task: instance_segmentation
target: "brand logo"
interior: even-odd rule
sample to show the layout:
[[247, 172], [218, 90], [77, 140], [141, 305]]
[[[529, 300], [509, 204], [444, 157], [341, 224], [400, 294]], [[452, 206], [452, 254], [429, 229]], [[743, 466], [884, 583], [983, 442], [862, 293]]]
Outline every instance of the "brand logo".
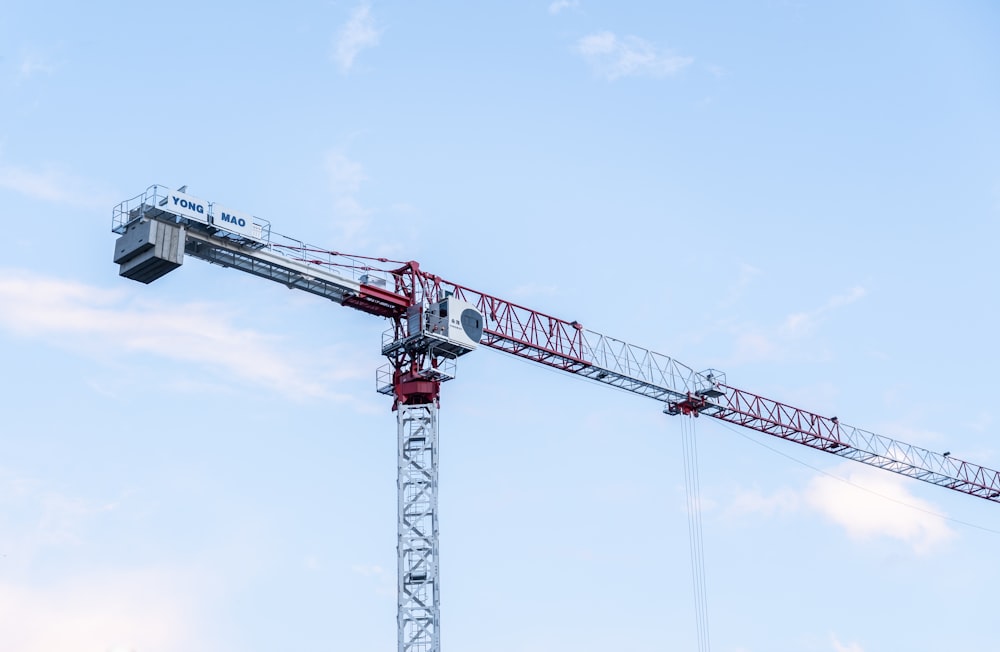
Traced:
[[237, 225], [241, 227], [246, 227], [246, 220], [242, 218], [239, 218], [223, 211], [220, 217], [221, 221], [224, 222]]
[[175, 196], [171, 196], [174, 205], [184, 209], [203, 214], [205, 213], [205, 207], [201, 204], [191, 202], [186, 199]]

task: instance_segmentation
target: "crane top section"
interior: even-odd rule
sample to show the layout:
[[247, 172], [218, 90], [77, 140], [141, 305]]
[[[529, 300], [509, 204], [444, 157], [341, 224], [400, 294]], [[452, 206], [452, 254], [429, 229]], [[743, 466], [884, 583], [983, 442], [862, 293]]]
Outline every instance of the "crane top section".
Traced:
[[[407, 376], [436, 382], [451, 377], [444, 362], [465, 354], [481, 345], [662, 402], [668, 414], [704, 415], [991, 501], [1000, 503], [1000, 472], [845, 425], [837, 419], [795, 408], [728, 385], [724, 374], [714, 369], [698, 372], [670, 357], [584, 328], [579, 322], [561, 319], [446, 280], [422, 270], [418, 263], [342, 254], [276, 234], [266, 220], [154, 184], [139, 195], [114, 207], [112, 231], [119, 234], [114, 257], [121, 275], [148, 284], [182, 265], [185, 254], [324, 297], [351, 308], [392, 320], [392, 327], [383, 340], [383, 354], [403, 360], [417, 351], [429, 352], [428, 366], [409, 371]], [[387, 377], [379, 382], [378, 391], [393, 394], [401, 378]]]
[[[725, 381], [723, 373], [697, 372], [670, 357], [584, 328], [579, 322], [561, 319], [443, 279], [421, 269], [419, 263], [341, 254], [274, 233], [266, 219], [252, 218], [254, 227], [250, 235], [235, 231], [232, 222], [223, 221], [221, 216], [247, 216], [161, 185], [153, 185], [141, 194], [116, 206], [113, 212], [112, 230], [120, 235], [114, 255], [122, 276], [146, 283], [152, 282], [181, 265], [186, 254], [226, 267], [234, 268], [327, 298], [349, 307], [394, 320], [393, 333], [383, 345], [387, 350], [419, 333], [438, 335], [447, 326], [456, 343], [452, 356], [471, 349], [468, 327], [475, 331], [476, 342], [523, 358], [658, 400], [683, 400], [692, 395], [704, 396]], [[440, 311], [449, 298], [479, 312], [481, 323], [460, 318], [456, 326], [442, 322]], [[699, 412], [710, 406], [700, 401]]]
[[403, 313], [409, 304], [407, 298], [387, 289], [392, 276], [372, 264], [386, 260], [348, 256], [325, 250], [272, 232], [269, 221], [160, 185], [152, 185], [143, 193], [121, 203], [113, 209], [112, 231], [119, 234], [114, 259], [120, 266], [120, 275], [144, 283], [150, 283], [180, 266], [186, 254], [224, 266], [234, 268], [380, 316], [395, 316]]
[[172, 190], [162, 185], [152, 185], [143, 194], [121, 203], [113, 211], [113, 232], [124, 233], [128, 225], [141, 218], [156, 219], [169, 215], [177, 222], [198, 227], [205, 232], [212, 233], [249, 245], [264, 245], [269, 239], [270, 223], [245, 212], [225, 207], [217, 203], [200, 199], [186, 193], [186, 186], [179, 190]]

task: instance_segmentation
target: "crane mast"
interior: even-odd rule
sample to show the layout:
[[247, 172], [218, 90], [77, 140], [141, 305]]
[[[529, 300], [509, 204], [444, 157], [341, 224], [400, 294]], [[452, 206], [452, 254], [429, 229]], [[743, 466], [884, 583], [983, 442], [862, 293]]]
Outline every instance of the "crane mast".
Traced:
[[185, 255], [255, 275], [391, 321], [383, 337], [382, 352], [389, 362], [375, 373], [377, 392], [393, 397], [398, 433], [397, 623], [399, 652], [440, 652], [440, 594], [438, 534], [438, 416], [440, 384], [455, 377], [456, 359], [481, 345], [660, 402], [669, 415], [706, 416], [994, 502], [1000, 502], [1000, 472], [841, 423], [839, 419], [796, 408], [729, 385], [723, 372], [711, 369], [698, 372], [668, 356], [586, 329], [576, 321], [567, 321], [446, 280], [422, 270], [417, 263], [341, 254], [273, 233], [267, 221], [157, 185], [113, 208], [112, 231], [119, 234], [114, 259], [122, 276], [148, 284], [180, 266]]

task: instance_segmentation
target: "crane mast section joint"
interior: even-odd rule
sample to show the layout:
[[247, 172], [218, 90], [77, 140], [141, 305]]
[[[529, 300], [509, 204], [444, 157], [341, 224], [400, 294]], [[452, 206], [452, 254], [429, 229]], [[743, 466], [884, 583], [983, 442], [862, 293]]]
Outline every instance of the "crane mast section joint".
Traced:
[[440, 590], [438, 532], [438, 408], [432, 401], [418, 404], [397, 404], [398, 439], [397, 484], [397, 604], [398, 652], [440, 652]]

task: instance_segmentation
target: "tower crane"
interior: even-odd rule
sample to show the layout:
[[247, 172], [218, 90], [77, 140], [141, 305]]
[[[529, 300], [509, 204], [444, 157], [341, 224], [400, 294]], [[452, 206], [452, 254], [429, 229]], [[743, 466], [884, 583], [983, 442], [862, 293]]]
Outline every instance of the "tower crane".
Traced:
[[114, 257], [121, 276], [147, 284], [176, 269], [189, 256], [270, 280], [390, 321], [380, 349], [389, 362], [376, 371], [376, 391], [392, 397], [397, 417], [397, 620], [399, 652], [440, 652], [440, 598], [438, 534], [438, 415], [441, 384], [454, 378], [457, 358], [483, 346], [655, 400], [666, 414], [709, 417], [1000, 504], [1000, 473], [946, 453], [938, 453], [845, 424], [837, 418], [797, 408], [728, 384], [724, 373], [712, 369], [697, 371], [668, 356], [586, 329], [579, 322], [561, 319], [447, 280], [423, 270], [418, 263], [349, 255], [313, 246], [272, 232], [269, 221], [158, 184], [113, 208], [112, 231], [118, 235]]

